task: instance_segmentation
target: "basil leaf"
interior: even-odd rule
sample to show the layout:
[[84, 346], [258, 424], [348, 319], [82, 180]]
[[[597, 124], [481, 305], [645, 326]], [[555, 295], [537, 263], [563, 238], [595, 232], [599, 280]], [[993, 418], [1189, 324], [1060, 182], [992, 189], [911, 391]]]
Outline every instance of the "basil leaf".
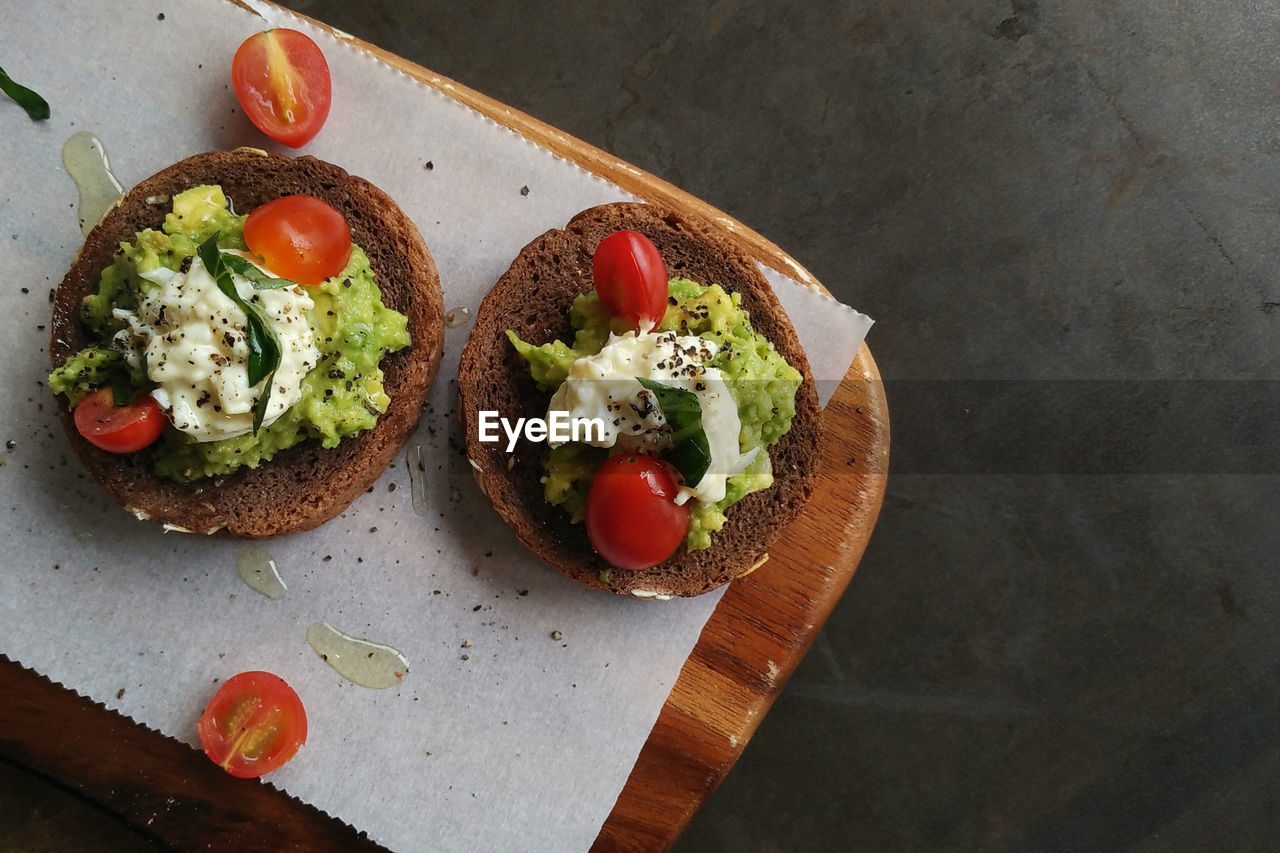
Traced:
[[48, 119], [50, 115], [50, 108], [48, 102], [34, 91], [12, 80], [4, 70], [0, 67], [0, 90], [24, 108], [31, 119], [36, 120]]
[[250, 386], [254, 386], [265, 379], [266, 384], [254, 410], [253, 434], [256, 435], [261, 426], [270, 396], [274, 375], [281, 362], [281, 348], [273, 327], [259, 307], [242, 299], [235, 287], [230, 267], [223, 261], [227, 257], [217, 247], [217, 232], [198, 247], [197, 254], [221, 291], [246, 313], [246, 340], [249, 350], [247, 373]]
[[110, 378], [110, 387], [112, 391], [113, 405], [118, 407], [128, 405], [132, 400], [136, 391], [127, 369], [113, 371]]
[[684, 475], [685, 479], [684, 485], [692, 487], [698, 485], [710, 466], [711, 456], [707, 436], [700, 426], [693, 435], [675, 444], [665, 456], [668, 462]]
[[261, 427], [270, 397], [275, 370], [272, 370], [267, 376], [262, 393], [255, 407], [252, 428], [252, 434], [256, 436]]
[[250, 351], [248, 362], [248, 379], [250, 386], [255, 385], [268, 375], [274, 373], [281, 359], [278, 341], [271, 326], [265, 323], [255, 306], [249, 306], [247, 329], [247, 340]]
[[664, 456], [684, 477], [684, 485], [691, 487], [698, 485], [708, 469], [711, 459], [708, 440], [701, 422], [702, 409], [696, 394], [691, 391], [666, 385], [647, 378], [636, 377], [642, 386], [654, 394], [672, 431], [672, 447]]
[[689, 390], [663, 384], [651, 379], [636, 377], [642, 386], [655, 394], [665, 417], [669, 423], [696, 421], [700, 422], [701, 414], [701, 406], [696, 394]]
[[241, 256], [227, 252], [222, 252], [221, 256], [224, 263], [233, 272], [240, 275], [250, 281], [256, 290], [275, 289], [296, 285], [296, 282], [286, 279], [274, 277], [265, 273], [251, 262]]

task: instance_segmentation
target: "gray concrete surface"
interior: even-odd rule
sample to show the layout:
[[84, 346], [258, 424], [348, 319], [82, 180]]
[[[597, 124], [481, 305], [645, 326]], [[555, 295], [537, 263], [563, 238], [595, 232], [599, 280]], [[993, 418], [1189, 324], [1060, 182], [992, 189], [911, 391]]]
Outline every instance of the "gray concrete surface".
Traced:
[[680, 185], [754, 227], [804, 263], [838, 296], [878, 319], [869, 341], [888, 383], [895, 449], [888, 499], [870, 548], [844, 599], [733, 771], [677, 843], [676, 851], [1262, 849], [1275, 847], [1280, 795], [1280, 622], [1276, 618], [1280, 468], [1272, 442], [1280, 363], [1280, 260], [1275, 252], [1280, 181], [1280, 9], [1269, 4], [1001, 0], [813, 2], [459, 4], [403, 0], [293, 0], [292, 6], [489, 94]]

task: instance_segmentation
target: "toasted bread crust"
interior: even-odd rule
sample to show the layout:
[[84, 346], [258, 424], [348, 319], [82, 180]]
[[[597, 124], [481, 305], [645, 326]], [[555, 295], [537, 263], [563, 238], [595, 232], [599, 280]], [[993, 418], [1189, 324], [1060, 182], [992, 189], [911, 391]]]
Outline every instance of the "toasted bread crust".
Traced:
[[274, 198], [300, 192], [324, 199], [345, 215], [354, 240], [367, 252], [386, 305], [406, 315], [412, 346], [383, 358], [384, 387], [392, 402], [375, 427], [326, 450], [310, 440], [280, 453], [261, 466], [187, 484], [177, 484], [153, 475], [147, 453], [116, 455], [99, 450], [79, 436], [64, 400], [57, 401], [61, 419], [75, 452], [104, 489], [138, 516], [193, 532], [221, 532], [246, 538], [269, 538], [311, 529], [339, 514], [380, 476], [416, 425], [441, 356], [443, 340], [443, 300], [435, 264], [415, 225], [382, 190], [338, 167], [312, 157], [291, 158], [248, 149], [200, 154], [166, 168], [129, 191], [88, 236], [54, 298], [50, 355], [55, 368], [91, 342], [76, 316], [83, 297], [97, 289], [99, 277], [121, 242], [131, 242], [143, 228], [160, 228], [172, 195], [201, 184], [220, 184], [237, 213], [245, 213]]
[[[750, 571], [789, 522], [800, 512], [812, 492], [816, 471], [822, 416], [808, 362], [792, 327], [772, 289], [753, 262], [709, 224], [645, 203], [616, 203], [588, 209], [571, 220], [564, 229], [548, 231], [526, 246], [482, 302], [459, 366], [459, 394], [468, 454], [482, 488], [522, 543], [558, 571], [590, 587], [639, 596], [691, 596], [706, 592]], [[540, 481], [545, 445], [521, 440], [509, 457], [504, 444], [479, 442], [478, 411], [491, 409], [506, 418], [544, 414], [549, 396], [536, 388], [526, 364], [508, 343], [506, 328], [535, 345], [573, 335], [566, 315], [573, 297], [592, 289], [592, 258], [596, 245], [607, 235], [623, 228], [639, 230], [656, 244], [672, 274], [737, 292], [754, 325], [803, 376], [791, 430], [770, 449], [775, 479], [773, 487], [747, 496], [728, 511], [725, 527], [713, 535], [711, 548], [690, 552], [682, 545], [664, 564], [642, 571], [613, 570], [604, 581], [600, 573], [610, 566], [591, 549], [582, 524], [572, 525], [561, 508], [546, 503]]]

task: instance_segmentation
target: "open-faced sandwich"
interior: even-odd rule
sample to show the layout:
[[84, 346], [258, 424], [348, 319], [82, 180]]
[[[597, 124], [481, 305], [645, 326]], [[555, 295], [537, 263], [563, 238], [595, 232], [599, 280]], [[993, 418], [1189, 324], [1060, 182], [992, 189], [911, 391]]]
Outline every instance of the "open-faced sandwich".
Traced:
[[816, 475], [821, 414], [807, 360], [789, 320], [755, 263], [709, 224], [646, 203], [618, 203], [592, 208], [527, 245], [483, 301], [459, 366], [459, 395], [469, 460], [481, 487], [523, 544], [556, 569], [587, 586], [643, 597], [692, 596], [751, 572], [766, 557], [768, 547], [808, 501]]
[[134, 515], [186, 531], [264, 538], [310, 529], [335, 516], [379, 477], [415, 426], [442, 352], [443, 301], [435, 265], [415, 225], [384, 192], [366, 181], [313, 157], [290, 158], [250, 149], [196, 155], [159, 172], [123, 196], [91, 233], [54, 297], [49, 387], [60, 397], [59, 413], [72, 445], [90, 473]]

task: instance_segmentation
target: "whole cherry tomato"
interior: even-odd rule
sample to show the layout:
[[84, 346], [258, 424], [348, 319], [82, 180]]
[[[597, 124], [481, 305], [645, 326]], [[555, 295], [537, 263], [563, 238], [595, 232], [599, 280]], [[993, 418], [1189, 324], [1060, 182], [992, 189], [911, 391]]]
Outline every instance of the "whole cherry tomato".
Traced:
[[677, 505], [674, 501], [679, 488], [669, 469], [655, 456], [639, 454], [620, 454], [611, 457], [599, 467], [589, 489], [585, 512], [585, 526], [590, 541], [596, 552], [613, 566], [622, 569], [643, 569], [657, 565], [674, 553], [685, 537], [690, 513], [689, 505]]
[[112, 453], [131, 453], [147, 447], [159, 437], [167, 423], [167, 419], [158, 403], [149, 395], [144, 395], [125, 405], [114, 406], [114, 394], [110, 388], [101, 388], [87, 395], [74, 410], [73, 419], [79, 433], [95, 446]]
[[307, 195], [292, 195], [278, 198], [255, 209], [247, 217], [244, 226], [244, 238], [249, 250], [262, 258], [266, 267], [278, 276], [308, 285], [319, 284], [329, 277], [338, 274], [346, 265], [351, 255], [351, 238], [349, 229], [343, 215], [321, 199]]
[[609, 235], [599, 243], [593, 256], [593, 280], [601, 302], [616, 316], [625, 318], [638, 328], [643, 324], [655, 325], [661, 321], [667, 307], [668, 291], [668, 276], [664, 261], [655, 245], [639, 231], [621, 230]]
[[264, 671], [250, 671], [233, 676], [219, 688], [204, 710], [197, 727], [202, 747], [209, 758], [235, 777], [254, 778], [277, 769], [293, 757], [306, 740], [307, 724], [305, 710], [295, 691], [279, 676]]
[[232, 61], [232, 84], [239, 102], [252, 123], [273, 139], [291, 147], [299, 147], [312, 139], [320, 130], [328, 116], [331, 102], [331, 78], [327, 63], [318, 46], [305, 34], [292, 29], [276, 28], [255, 34], [241, 44]]

